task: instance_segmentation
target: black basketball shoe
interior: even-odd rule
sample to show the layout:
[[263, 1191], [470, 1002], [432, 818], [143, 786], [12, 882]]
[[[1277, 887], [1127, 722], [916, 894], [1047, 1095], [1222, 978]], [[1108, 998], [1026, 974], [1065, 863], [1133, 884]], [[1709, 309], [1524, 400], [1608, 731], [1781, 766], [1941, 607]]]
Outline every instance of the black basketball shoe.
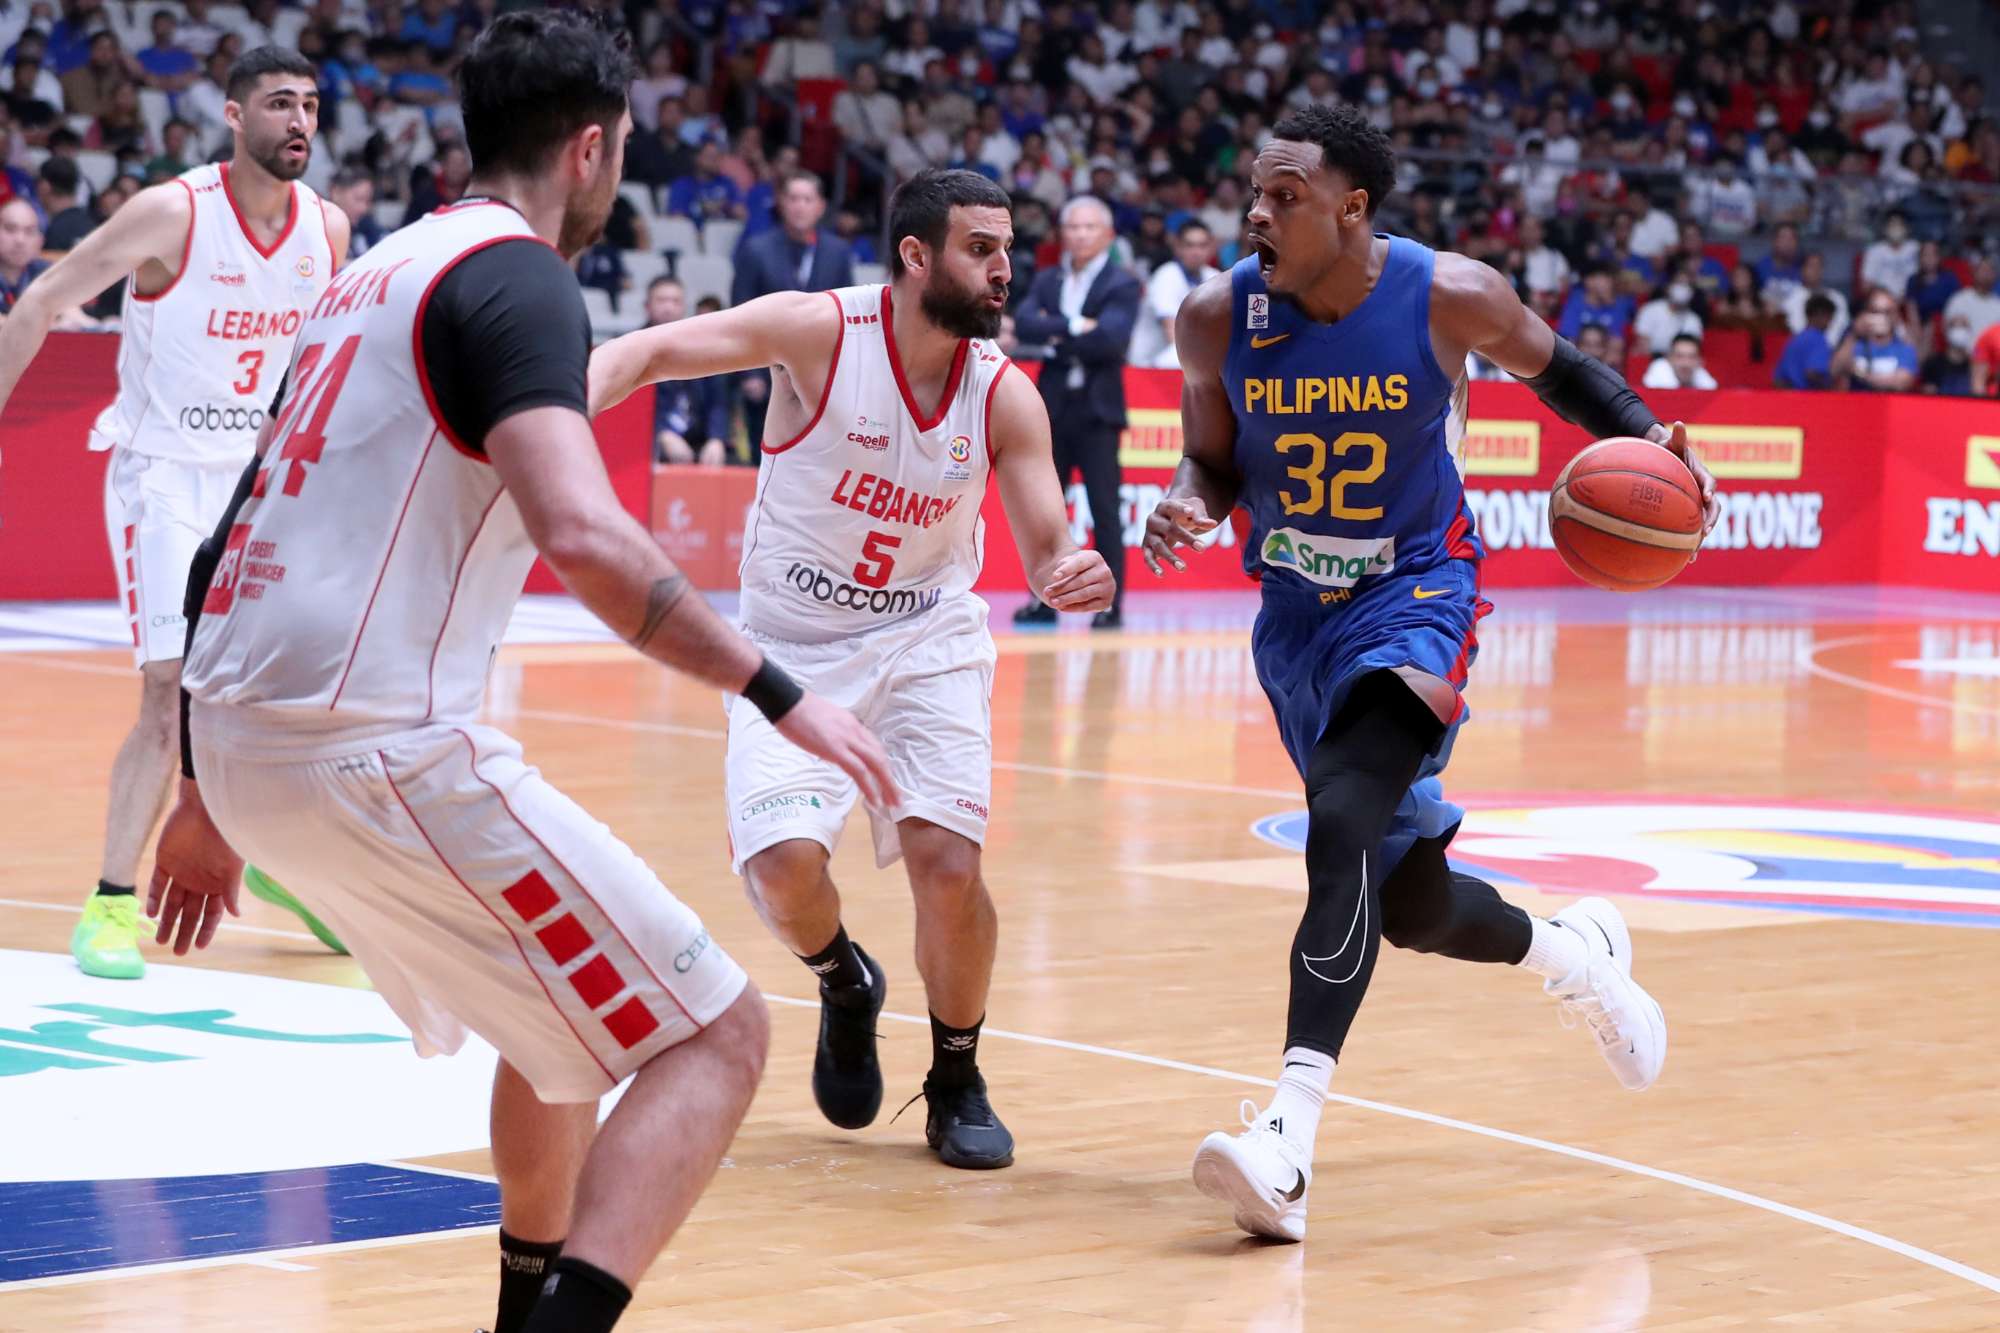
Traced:
[[832, 1124], [845, 1129], [863, 1129], [875, 1120], [883, 1099], [883, 1079], [876, 1052], [876, 1023], [886, 998], [886, 976], [877, 962], [855, 943], [854, 948], [871, 977], [868, 986], [821, 987], [821, 1022], [811, 1084], [817, 1105]]
[[933, 1076], [926, 1079], [922, 1093], [927, 1103], [926, 1140], [946, 1165], [963, 1169], [980, 1170], [1005, 1168], [1013, 1162], [1014, 1138], [998, 1118], [988, 1100], [984, 1078], [976, 1074], [971, 1084], [940, 1084]]

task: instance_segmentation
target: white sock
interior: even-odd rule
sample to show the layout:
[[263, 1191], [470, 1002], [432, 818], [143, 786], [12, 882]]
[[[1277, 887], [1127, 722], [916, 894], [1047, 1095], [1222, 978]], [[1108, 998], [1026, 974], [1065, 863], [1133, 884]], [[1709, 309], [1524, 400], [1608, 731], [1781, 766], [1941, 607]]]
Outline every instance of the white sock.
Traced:
[[1546, 919], [1530, 917], [1532, 936], [1529, 949], [1519, 965], [1551, 981], [1559, 981], [1569, 976], [1582, 966], [1588, 957], [1588, 946], [1583, 936], [1574, 930]]
[[1321, 1114], [1335, 1066], [1333, 1058], [1318, 1050], [1295, 1046], [1285, 1049], [1282, 1070], [1273, 1099], [1261, 1118], [1262, 1122], [1271, 1123], [1285, 1138], [1311, 1156]]

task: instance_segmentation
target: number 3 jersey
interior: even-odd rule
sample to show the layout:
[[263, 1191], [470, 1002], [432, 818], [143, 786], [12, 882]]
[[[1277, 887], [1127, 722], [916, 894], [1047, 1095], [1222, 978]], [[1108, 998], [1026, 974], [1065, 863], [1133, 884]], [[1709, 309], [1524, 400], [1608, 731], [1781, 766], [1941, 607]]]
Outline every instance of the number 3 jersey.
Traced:
[[128, 286], [118, 363], [118, 397], [99, 415], [89, 439], [92, 450], [120, 447], [145, 456], [209, 465], [242, 466], [249, 458], [305, 316], [327, 287], [335, 267], [322, 202], [304, 183], [292, 182], [290, 212], [282, 231], [268, 249], [253, 238], [229, 192], [229, 165], [198, 166], [175, 180], [188, 193], [192, 215], [179, 275], [164, 291], [147, 297]]
[[[588, 324], [573, 277], [510, 206], [466, 200], [399, 230], [341, 273], [305, 318], [274, 432], [252, 491], [231, 529], [201, 610], [183, 678], [203, 704], [230, 704], [229, 723], [300, 731], [386, 733], [430, 722], [468, 722], [478, 712], [487, 670], [536, 554], [515, 504], [483, 453], [483, 427], [463, 437], [449, 425], [464, 372], [445, 376], [434, 362], [446, 349], [426, 337], [426, 309], [446, 299], [439, 285], [473, 255], [504, 242], [517, 283], [496, 284], [486, 304], [508, 302], [507, 286], [532, 289], [548, 266], [567, 288], [546, 299], [575, 302], [539, 312], [537, 353], [567, 370], [574, 385], [558, 399], [581, 409]], [[490, 363], [486, 381], [519, 381], [523, 371]]]
[[1254, 256], [1232, 268], [1232, 329], [1222, 374], [1237, 424], [1234, 460], [1242, 480], [1239, 501], [1252, 518], [1252, 534], [1244, 549], [1245, 570], [1262, 579], [1267, 592], [1317, 593], [1321, 604], [1343, 601], [1374, 575], [1429, 569], [1448, 559], [1478, 559], [1482, 554], [1465, 499], [1458, 453], [1464, 425], [1465, 396], [1457, 366], [1447, 375], [1435, 360], [1428, 332], [1434, 252], [1402, 238], [1390, 238], [1385, 266], [1362, 303], [1338, 323], [1322, 324], [1267, 291]]
[[775, 638], [808, 644], [844, 639], [921, 614], [971, 589], [983, 560], [983, 525], [978, 515], [991, 467], [989, 432], [993, 392], [1010, 361], [988, 340], [961, 340], [939, 403], [922, 405], [914, 399], [896, 351], [890, 287], [865, 285], [828, 292], [841, 318], [826, 388], [813, 418], [796, 437], [766, 446], [753, 507], [747, 520], [741, 569], [741, 615], [746, 628]]

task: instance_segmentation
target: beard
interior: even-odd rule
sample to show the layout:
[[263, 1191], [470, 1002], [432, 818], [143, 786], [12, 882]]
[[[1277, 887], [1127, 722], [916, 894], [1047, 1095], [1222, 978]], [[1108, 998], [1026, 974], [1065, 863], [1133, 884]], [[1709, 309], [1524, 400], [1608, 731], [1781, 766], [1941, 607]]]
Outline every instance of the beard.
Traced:
[[972, 290], [957, 287], [940, 273], [924, 287], [920, 301], [921, 308], [926, 317], [941, 330], [954, 337], [992, 339], [1000, 333], [1004, 310], [988, 304], [989, 288]]
[[571, 259], [596, 244], [603, 236], [616, 197], [614, 179], [611, 189], [602, 191], [602, 198], [587, 194], [580, 197], [573, 195], [566, 203], [557, 241], [558, 252], [566, 259]]
[[276, 180], [288, 182], [299, 179], [309, 166], [311, 158], [311, 142], [306, 140], [306, 152], [295, 160], [287, 154], [286, 149], [297, 141], [290, 136], [282, 136], [266, 144], [251, 143], [247, 145], [251, 159]]

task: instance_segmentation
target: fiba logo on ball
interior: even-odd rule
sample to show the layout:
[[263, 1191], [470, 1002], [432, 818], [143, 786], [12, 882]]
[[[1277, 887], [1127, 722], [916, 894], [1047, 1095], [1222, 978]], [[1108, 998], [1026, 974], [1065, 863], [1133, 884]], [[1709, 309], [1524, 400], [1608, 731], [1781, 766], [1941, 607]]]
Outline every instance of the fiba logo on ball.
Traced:
[[972, 448], [969, 436], [961, 434], [951, 440], [948, 451], [951, 460], [960, 464], [967, 464], [971, 458]]

